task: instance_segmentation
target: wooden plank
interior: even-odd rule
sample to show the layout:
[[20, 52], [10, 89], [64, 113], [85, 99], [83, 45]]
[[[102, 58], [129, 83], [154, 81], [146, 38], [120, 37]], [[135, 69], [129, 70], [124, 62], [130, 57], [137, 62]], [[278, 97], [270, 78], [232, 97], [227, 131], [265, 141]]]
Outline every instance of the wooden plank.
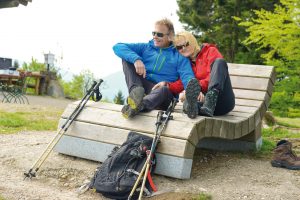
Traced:
[[260, 109], [256, 107], [242, 106], [235, 106], [234, 110], [232, 111], [237, 112], [252, 113], [254, 113]]
[[265, 101], [265, 99], [267, 99], [268, 94], [266, 92], [262, 91], [247, 90], [239, 89], [233, 89], [234, 93], [236, 98], [252, 100], [256, 100]]
[[269, 83], [269, 78], [260, 78], [252, 77], [234, 76], [230, 76], [232, 87], [236, 89], [243, 89], [254, 90], [267, 91], [269, 86], [270, 88], [272, 84], [270, 86]]
[[[116, 145], [121, 145], [125, 141], [127, 137], [129, 132], [128, 130], [115, 128], [104, 126], [93, 124], [82, 122], [74, 121], [66, 133], [66, 135], [95, 141], [100, 142]], [[157, 151], [164, 154], [187, 158], [192, 158], [194, 153], [193, 151], [194, 145], [187, 141], [179, 139], [161, 136], [161, 142], [158, 146]], [[153, 137], [153, 134], [147, 134], [142, 132], [138, 132], [149, 137]], [[65, 121], [65, 119], [61, 119], [59, 122], [60, 127]]]
[[263, 102], [264, 101], [254, 100], [246, 99], [242, 99], [236, 98], [235, 101], [235, 105], [247, 106], [260, 107]]
[[222, 123], [222, 120], [215, 120], [213, 124], [212, 133], [212, 137], [220, 137], [220, 131]]
[[[140, 132], [150, 133], [150, 134], [154, 132], [155, 128], [156, 117], [142, 116], [137, 117], [130, 120], [125, 119], [121, 116], [119, 112], [108, 110], [102, 110], [89, 107], [85, 107], [76, 119], [78, 121], [112, 127], [130, 130]], [[163, 135], [187, 140], [195, 124], [196, 123], [170, 120], [163, 134]], [[64, 118], [68, 117], [73, 110], [67, 107], [65, 111], [62, 116]]]
[[[86, 105], [86, 107], [98, 109], [109, 110], [113, 111], [120, 112], [123, 106], [121, 105], [111, 103], [101, 102], [88, 101]], [[204, 117], [198, 116], [197, 118], [193, 119], [188, 118], [187, 115], [182, 112], [182, 103], [178, 103], [175, 108], [176, 108], [177, 114], [176, 112], [172, 113], [174, 120], [178, 121], [189, 122], [195, 122], [202, 121], [200, 120]], [[146, 112], [142, 112], [137, 116], [143, 116], [154, 117], [156, 118], [158, 111], [159, 110], [152, 110], [154, 111]], [[80, 102], [78, 101], [67, 106], [74, 109], [77, 105]]]
[[207, 118], [205, 124], [206, 122], [205, 131], [205, 137], [212, 137], [213, 124], [214, 122], [213, 118]]
[[228, 70], [230, 75], [243, 76], [260, 77], [269, 78], [271, 75], [274, 68], [273, 66], [260, 65], [256, 65], [242, 64], [228, 63]]
[[206, 123], [206, 119], [204, 118], [202, 123], [198, 123], [197, 126], [197, 132], [198, 138], [199, 140], [205, 137], [205, 131]]

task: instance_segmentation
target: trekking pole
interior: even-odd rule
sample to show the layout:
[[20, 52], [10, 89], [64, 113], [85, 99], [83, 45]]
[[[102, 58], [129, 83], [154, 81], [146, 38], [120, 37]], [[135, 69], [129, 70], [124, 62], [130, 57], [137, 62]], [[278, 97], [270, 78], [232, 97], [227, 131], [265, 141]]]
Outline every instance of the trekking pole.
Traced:
[[[160, 139], [160, 137], [166, 126], [168, 121], [173, 118], [171, 115], [172, 111], [173, 112], [177, 102], [177, 98], [174, 98], [172, 102], [170, 104], [167, 110], [168, 111], [159, 111], [157, 116], [156, 129], [154, 137], [149, 154], [148, 153], [146, 161], [133, 187], [127, 199], [131, 199], [143, 175], [143, 180], [142, 185], [140, 190], [139, 199], [141, 199], [145, 185], [146, 180], [148, 175], [151, 164], [150, 164], [152, 156], [153, 156], [156, 149], [156, 147]], [[160, 128], [161, 125], [163, 125], [161, 129]]]
[[64, 123], [59, 130], [56, 135], [48, 145], [42, 154], [39, 158], [33, 165], [30, 169], [29, 171], [24, 173], [25, 176], [24, 179], [29, 178], [36, 177], [36, 174], [53, 149], [61, 138], [66, 132], [72, 123], [82, 110], [92, 95], [96, 94], [96, 101], [102, 100], [101, 99], [102, 95], [101, 97], [99, 90], [100, 85], [103, 81], [101, 78], [98, 83], [94, 80], [93, 84], [82, 99], [74, 110]]

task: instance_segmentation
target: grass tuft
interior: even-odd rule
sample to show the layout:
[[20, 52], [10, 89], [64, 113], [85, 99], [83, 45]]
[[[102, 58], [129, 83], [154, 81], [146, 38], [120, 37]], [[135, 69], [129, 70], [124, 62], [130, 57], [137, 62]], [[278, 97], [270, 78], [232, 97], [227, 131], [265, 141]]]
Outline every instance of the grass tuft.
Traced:
[[22, 131], [30, 131], [34, 130], [39, 131], [46, 130], [53, 131], [57, 129], [58, 121], [62, 112], [62, 110], [51, 110], [51, 109], [35, 111], [37, 110], [30, 110], [26, 109], [23, 111], [11, 112], [3, 110], [0, 110], [0, 134], [9, 134], [16, 133]]

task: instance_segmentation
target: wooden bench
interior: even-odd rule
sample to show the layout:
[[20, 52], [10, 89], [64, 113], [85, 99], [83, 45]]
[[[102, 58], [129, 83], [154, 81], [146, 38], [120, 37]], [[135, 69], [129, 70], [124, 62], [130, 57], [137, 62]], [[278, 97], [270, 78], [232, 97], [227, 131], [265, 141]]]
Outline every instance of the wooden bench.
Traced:
[[[173, 114], [174, 120], [169, 121], [166, 129], [161, 138], [161, 142], [158, 146], [157, 153], [157, 166], [154, 173], [182, 179], [190, 178], [195, 148], [200, 147], [228, 150], [240, 150], [259, 149], [262, 143], [261, 134], [261, 126], [262, 118], [269, 105], [275, 79], [274, 67], [266, 66], [235, 64], [229, 64], [229, 71], [236, 98], [236, 105], [233, 111], [226, 115], [211, 118], [199, 116], [195, 119], [189, 119], [186, 115], [182, 113], [182, 105], [178, 104]], [[55, 151], [65, 154], [79, 157], [102, 162], [105, 160], [115, 145], [120, 145], [125, 141], [129, 131], [132, 130], [147, 135], [151, 136], [155, 130], [155, 124], [157, 111], [152, 111], [148, 113], [141, 113], [132, 120], [127, 120], [123, 118], [120, 112], [122, 106], [114, 104], [99, 102], [88, 102], [86, 106], [56, 146]], [[59, 124], [59, 128], [77, 105], [74, 103], [68, 106], [62, 115]]]

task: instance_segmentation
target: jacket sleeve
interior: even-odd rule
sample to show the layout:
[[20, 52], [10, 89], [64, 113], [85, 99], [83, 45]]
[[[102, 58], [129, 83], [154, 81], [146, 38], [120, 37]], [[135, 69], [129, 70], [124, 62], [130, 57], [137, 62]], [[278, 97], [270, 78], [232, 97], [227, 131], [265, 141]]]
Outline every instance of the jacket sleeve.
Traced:
[[147, 44], [143, 43], [118, 43], [113, 46], [113, 50], [116, 55], [122, 59], [123, 59], [131, 63], [133, 63], [137, 60], [142, 60], [142, 54]]
[[168, 83], [169, 89], [173, 94], [178, 94], [184, 90], [183, 84], [181, 80], [179, 78], [177, 81]]
[[207, 60], [207, 66], [206, 71], [207, 69], [207, 74], [205, 78], [200, 80], [201, 90], [201, 91], [205, 93], [207, 92], [210, 79], [210, 72], [212, 65], [217, 58], [223, 58], [223, 57], [216, 47], [210, 47], [207, 54], [206, 58]]
[[183, 84], [185, 90], [188, 83], [191, 79], [195, 77], [195, 76], [192, 69], [191, 64], [189, 59], [180, 55], [178, 56], [180, 56], [178, 65], [177, 70], [179, 74], [181, 80]]

